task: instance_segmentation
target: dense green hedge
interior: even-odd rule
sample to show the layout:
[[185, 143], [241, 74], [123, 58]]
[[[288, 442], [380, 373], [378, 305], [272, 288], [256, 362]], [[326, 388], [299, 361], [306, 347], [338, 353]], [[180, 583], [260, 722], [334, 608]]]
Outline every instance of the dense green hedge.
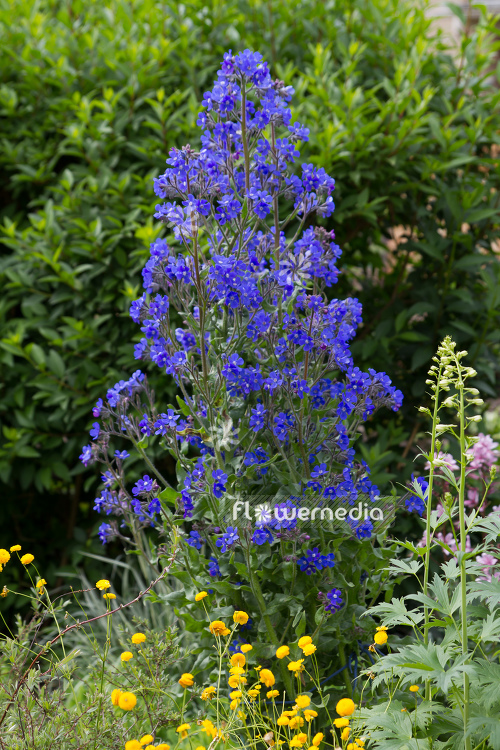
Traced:
[[360, 366], [385, 369], [407, 396], [403, 413], [372, 425], [378, 436], [363, 448], [370, 461], [401, 481], [410, 472], [410, 443], [419, 433], [415, 407], [423, 398], [427, 363], [439, 340], [448, 332], [470, 351], [486, 394], [495, 394], [499, 331], [499, 267], [491, 246], [498, 241], [499, 168], [494, 149], [498, 144], [498, 74], [491, 70], [488, 34], [494, 22], [485, 20], [452, 52], [434, 35], [422, 9], [398, 0], [221, 1], [125, 0], [1, 0], [0, 5], [0, 162], [3, 169], [1, 223], [3, 248], [0, 264], [0, 414], [3, 441], [0, 448], [1, 522], [19, 537], [66, 548], [74, 536], [80, 544], [86, 536], [77, 528], [86, 517], [91, 520], [92, 479], [83, 482], [78, 456], [90, 423], [90, 406], [113, 381], [135, 366], [130, 341], [137, 331], [127, 315], [128, 303], [139, 294], [141, 260], [160, 228], [152, 222], [152, 176], [162, 171], [169, 147], [197, 141], [196, 106], [226, 49], [256, 48], [272, 61], [274, 72], [296, 87], [295, 114], [311, 128], [311, 140], [302, 156], [321, 165], [337, 179], [336, 211], [330, 223], [344, 252], [345, 272], [334, 294], [355, 294], [363, 301], [365, 321], [353, 350]]

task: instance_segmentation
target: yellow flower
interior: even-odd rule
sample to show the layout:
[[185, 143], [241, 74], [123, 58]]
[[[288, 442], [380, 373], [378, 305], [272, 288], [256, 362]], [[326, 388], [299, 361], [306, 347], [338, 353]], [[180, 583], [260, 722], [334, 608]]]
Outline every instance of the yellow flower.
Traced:
[[291, 722], [290, 721], [289, 717], [284, 714], [282, 714], [277, 720], [278, 727], [279, 726], [284, 726], [289, 724]]
[[302, 650], [305, 656], [309, 656], [316, 652], [317, 648], [314, 644], [311, 643], [304, 646]]
[[359, 738], [355, 738], [355, 742], [357, 746], [363, 748], [365, 744], [365, 740]]
[[10, 547], [10, 552], [20, 551], [21, 549], [21, 545], [12, 545], [14, 546]]
[[121, 694], [122, 691], [119, 689], [114, 689], [111, 694], [111, 701], [114, 706], [118, 706], [119, 702], [119, 698]]
[[[111, 585], [109, 581], [105, 579], [100, 579], [102, 580], [97, 581], [95, 585], [97, 589], [102, 590], [108, 589]], [[23, 561], [23, 558], [21, 558], [21, 561]]]
[[337, 703], [336, 708], [336, 712], [340, 715], [338, 716], [344, 717], [349, 716], [353, 714], [355, 709], [355, 705], [352, 699], [347, 698], [343, 698]]
[[125, 743], [125, 750], [142, 750], [142, 747], [139, 741], [134, 739], [135, 740], [130, 740]]
[[210, 686], [205, 688], [202, 692], [200, 698], [205, 701], [210, 700], [216, 693], [216, 689], [214, 686]]
[[241, 700], [237, 699], [233, 699], [230, 703], [230, 710], [236, 710], [240, 704], [241, 702]]
[[259, 675], [259, 681], [263, 683], [266, 687], [270, 688], [273, 687], [276, 681], [274, 674], [270, 670], [266, 669], [261, 669]]
[[154, 742], [154, 739], [152, 735], [148, 734], [146, 734], [139, 741], [141, 745], [146, 745], [150, 744]]
[[146, 635], [140, 632], [139, 632], [132, 635], [131, 640], [133, 644], [138, 644], [142, 643], [146, 641]]
[[253, 649], [251, 648], [253, 648], [251, 644], [242, 644], [240, 648], [241, 651], [246, 654], [247, 653]]
[[380, 630], [375, 633], [374, 638], [375, 643], [380, 646], [385, 644], [387, 642], [388, 638], [387, 634], [384, 630]]
[[279, 691], [277, 690], [271, 690], [266, 693], [266, 697], [269, 698], [274, 698], [279, 696]]
[[198, 747], [194, 750], [206, 750], [205, 746], [196, 746]]
[[297, 674], [303, 671], [304, 669], [303, 665], [304, 659], [300, 659], [296, 661], [291, 661], [287, 666], [288, 670]]
[[232, 666], [237, 666], [242, 667], [245, 665], [246, 661], [246, 657], [241, 653], [236, 653], [231, 656], [230, 662]]
[[246, 612], [242, 611], [235, 611], [233, 615], [233, 621], [237, 624], [244, 625], [248, 622], [249, 616]]
[[356, 750], [356, 745], [353, 743], [348, 743], [346, 747], [346, 750]]
[[190, 729], [190, 724], [186, 723], [184, 723], [179, 726], [176, 730], [176, 732], [180, 735], [182, 739], [186, 738], [188, 734], [188, 730]]
[[246, 721], [247, 716], [243, 711], [239, 711], [237, 715], [240, 720], [242, 721]]
[[290, 729], [294, 729], [302, 727], [304, 724], [304, 719], [301, 717], [296, 716], [290, 719]]
[[376, 649], [374, 644], [373, 644], [369, 646], [368, 649], [371, 652], [376, 652]]
[[27, 565], [31, 563], [34, 559], [33, 555], [29, 553], [27, 553], [20, 558], [21, 562], [23, 565]]
[[208, 593], [205, 591], [201, 591], [195, 595], [195, 601], [198, 602], [208, 596]]
[[9, 561], [11, 556], [7, 550], [2, 548], [1, 550], [0, 548], [0, 564], [4, 565]]
[[4, 598], [8, 595], [8, 590], [6, 586], [5, 585], [0, 593], [0, 595], [3, 599]]
[[232, 666], [229, 671], [231, 675], [240, 675], [245, 673], [245, 671], [243, 667], [237, 666]]
[[170, 750], [170, 745], [169, 745], [166, 743], [162, 743], [156, 746], [156, 750]]
[[350, 727], [346, 727], [342, 730], [341, 735], [342, 742], [348, 739], [351, 731]]
[[233, 699], [241, 698], [242, 696], [242, 692], [239, 690], [235, 690], [230, 693], [230, 698]]
[[194, 678], [192, 674], [188, 673], [183, 673], [178, 681], [181, 686], [181, 687], [185, 688], [192, 687], [194, 682]]
[[317, 717], [318, 713], [314, 710], [310, 709], [305, 709], [304, 712], [304, 717], [308, 723], [309, 722], [313, 720], [312, 719]]
[[247, 678], [243, 675], [239, 674], [234, 674], [229, 677], [228, 682], [228, 683], [231, 688], [236, 688], [240, 685], [246, 684], [247, 682]]
[[127, 662], [133, 658], [133, 656], [132, 652], [128, 651], [125, 651], [121, 653], [121, 661], [123, 662]]
[[297, 707], [301, 709], [307, 708], [310, 704], [311, 701], [309, 696], [305, 695], [300, 695], [296, 697], [295, 702]]
[[250, 696], [252, 698], [256, 698], [259, 696], [260, 692], [260, 690], [255, 688], [248, 690], [248, 696]]
[[419, 691], [419, 686], [417, 685], [411, 685], [409, 688], [410, 692], [411, 692], [415, 693]]
[[382, 631], [387, 631], [387, 627], [385, 626], [378, 626], [376, 629], [377, 632]]
[[133, 709], [137, 703], [137, 699], [135, 695], [131, 692], [123, 692], [119, 695], [118, 702], [118, 706], [122, 709], [128, 711]]
[[334, 726], [337, 728], [342, 728], [349, 725], [350, 721], [348, 718], [340, 718], [334, 720]]
[[318, 733], [313, 737], [312, 742], [313, 746], [318, 747], [324, 738], [324, 734], [320, 732], [321, 733]]
[[304, 636], [299, 639], [298, 644], [299, 648], [302, 649], [307, 645], [311, 643], [312, 643], [312, 638], [309, 636]]
[[39, 593], [42, 594], [43, 592], [43, 588], [47, 583], [47, 581], [46, 580], [42, 578], [36, 584], [36, 588], [40, 589], [39, 590]]
[[116, 599], [116, 595], [114, 593], [108, 592], [103, 594], [103, 598], [107, 600], [111, 600]]
[[279, 647], [276, 652], [276, 656], [279, 660], [289, 655], [290, 651], [289, 647], [286, 645], [282, 645], [284, 646]]
[[216, 636], [224, 636], [228, 635], [231, 631], [226, 627], [225, 623], [219, 620], [212, 621], [209, 626], [209, 629], [212, 634]]
[[307, 740], [307, 734], [303, 733], [300, 733], [291, 739], [290, 743], [290, 747], [293, 748], [298, 747], [302, 747], [305, 743]]
[[201, 723], [206, 733], [213, 738], [217, 735], [217, 731], [213, 723], [208, 719], [204, 719]]

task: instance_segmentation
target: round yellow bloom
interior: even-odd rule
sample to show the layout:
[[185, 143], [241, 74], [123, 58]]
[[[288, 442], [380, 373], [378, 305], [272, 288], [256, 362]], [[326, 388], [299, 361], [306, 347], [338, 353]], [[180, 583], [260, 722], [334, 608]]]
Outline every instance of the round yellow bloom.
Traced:
[[10, 552], [20, 551], [21, 549], [21, 545], [12, 545], [14, 546], [10, 547]]
[[131, 692], [122, 692], [118, 699], [118, 706], [122, 709], [128, 711], [133, 709], [137, 703], [137, 699], [135, 695]]
[[277, 722], [278, 726], [284, 726], [289, 724], [291, 722], [290, 721], [289, 717], [284, 714], [277, 719]]
[[243, 667], [237, 666], [232, 666], [229, 671], [231, 675], [241, 675], [245, 673], [245, 671]]
[[11, 556], [7, 550], [2, 548], [0, 550], [0, 564], [4, 565], [9, 561]]
[[146, 745], [150, 744], [154, 742], [154, 739], [152, 735], [148, 734], [142, 737], [139, 741], [141, 745]]
[[8, 595], [8, 590], [6, 586], [5, 585], [0, 593], [0, 595], [3, 599], [4, 598]]
[[346, 747], [346, 750], [356, 750], [356, 745], [353, 743], [348, 743]]
[[312, 643], [312, 638], [309, 636], [304, 636], [299, 639], [298, 644], [299, 648], [302, 649], [307, 645], [311, 643]]
[[123, 662], [127, 662], [133, 658], [133, 653], [129, 651], [125, 651], [121, 653], [121, 661]]
[[317, 648], [314, 644], [310, 643], [312, 644], [307, 644], [303, 647], [302, 651], [305, 656], [309, 656], [316, 652]]
[[244, 625], [248, 622], [249, 616], [246, 612], [242, 611], [235, 611], [233, 615], [233, 621], [237, 624]]
[[411, 692], [415, 693], [419, 691], [419, 686], [417, 685], [411, 685], [409, 688], [410, 692]]
[[205, 701], [210, 700], [216, 693], [216, 689], [214, 686], [210, 686], [205, 688], [202, 692], [200, 698]]
[[365, 743], [365, 740], [359, 738], [355, 738], [355, 742], [358, 747], [364, 747]]
[[349, 718], [340, 718], [334, 720], [334, 726], [337, 728], [342, 728], [349, 725], [350, 722]]
[[260, 690], [254, 688], [247, 691], [249, 692], [247, 693], [250, 698], [256, 698], [259, 696], [260, 692]]
[[217, 735], [217, 731], [214, 725], [211, 720], [207, 719], [201, 721], [201, 723], [206, 733], [213, 738]]
[[27, 553], [20, 558], [21, 562], [23, 565], [27, 565], [31, 563], [34, 559], [33, 555], [29, 553]]
[[259, 681], [263, 683], [268, 688], [272, 687], [276, 682], [274, 674], [270, 670], [266, 669], [261, 669], [259, 675]]
[[[109, 581], [105, 579], [100, 579], [102, 580], [97, 581], [95, 585], [97, 589], [102, 590], [108, 589], [111, 585]], [[24, 558], [21, 558], [21, 562], [22, 560]]]
[[375, 633], [374, 638], [375, 643], [380, 646], [385, 644], [387, 642], [388, 638], [387, 634], [384, 630], [380, 630]]
[[318, 733], [313, 737], [312, 742], [313, 746], [318, 747], [324, 738], [324, 734], [320, 732], [321, 733]]
[[179, 726], [176, 730], [176, 732], [180, 734], [182, 739], [183, 739], [188, 736], [188, 731], [190, 728], [190, 724], [186, 723], [184, 723]]
[[240, 648], [241, 651], [246, 654], [247, 653], [253, 649], [251, 648], [253, 648], [251, 644], [242, 644]]
[[36, 588], [41, 589], [43, 590], [43, 586], [47, 584], [47, 581], [43, 578], [36, 582]]
[[198, 747], [194, 750], [206, 750], [205, 746], [196, 746]]
[[192, 687], [194, 682], [194, 678], [192, 674], [188, 673], [183, 673], [178, 681], [181, 686], [181, 687], [185, 688]]
[[338, 716], [344, 717], [349, 716], [353, 714], [355, 709], [355, 705], [352, 699], [347, 698], [343, 698], [337, 703], [336, 708], [336, 712], [340, 715]]
[[290, 748], [301, 747], [304, 745], [307, 740], [307, 734], [303, 733], [300, 733], [291, 739], [290, 744]]
[[385, 626], [378, 626], [376, 629], [376, 631], [387, 631], [388, 628]]
[[300, 695], [296, 697], [295, 702], [296, 706], [301, 709], [307, 708], [310, 704], [311, 700], [309, 696], [305, 695]]
[[108, 592], [103, 594], [103, 598], [107, 600], [111, 600], [116, 599], [116, 595], [115, 594], [111, 592]]
[[212, 621], [209, 626], [209, 629], [212, 634], [216, 636], [224, 636], [228, 635], [231, 631], [226, 627], [225, 623], [219, 620]]
[[305, 709], [304, 712], [304, 717], [308, 723], [309, 722], [313, 720], [312, 719], [317, 717], [318, 713], [314, 710], [310, 709]]
[[135, 740], [130, 740], [125, 743], [125, 750], [142, 750], [142, 747], [139, 741], [134, 739]]
[[302, 659], [300, 659], [296, 661], [291, 661], [287, 666], [288, 670], [297, 674], [303, 671], [304, 669], [303, 662], [305, 661]]
[[131, 640], [133, 644], [138, 644], [142, 643], [146, 641], [146, 635], [142, 633], [139, 632], [132, 635]]
[[236, 653], [231, 656], [230, 663], [232, 664], [230, 665], [242, 667], [245, 665], [246, 661], [246, 657], [241, 653]]
[[170, 750], [170, 745], [166, 743], [162, 743], [156, 746], [156, 750]]
[[269, 698], [274, 698], [279, 696], [279, 691], [277, 690], [271, 690], [266, 693], [266, 697]]
[[302, 727], [304, 724], [304, 719], [301, 717], [297, 716], [290, 719], [290, 729], [296, 729]]
[[350, 727], [346, 727], [342, 730], [341, 735], [342, 742], [348, 739], [351, 731]]
[[247, 683], [247, 679], [244, 675], [240, 675], [234, 674], [229, 677], [228, 682], [229, 686], [232, 688], [236, 688], [240, 685], [243, 685]]
[[208, 596], [208, 593], [205, 591], [201, 591], [195, 595], [195, 601], [198, 602]]
[[290, 651], [289, 647], [286, 645], [282, 645], [284, 646], [279, 647], [276, 652], [276, 656], [279, 660], [289, 655]]
[[119, 698], [121, 694], [122, 691], [119, 689], [114, 689], [111, 694], [111, 701], [114, 706], [118, 706], [119, 704]]

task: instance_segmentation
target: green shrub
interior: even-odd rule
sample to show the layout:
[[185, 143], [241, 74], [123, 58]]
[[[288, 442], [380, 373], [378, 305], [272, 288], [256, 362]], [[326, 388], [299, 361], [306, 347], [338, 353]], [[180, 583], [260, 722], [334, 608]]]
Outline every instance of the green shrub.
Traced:
[[[323, 165], [337, 179], [336, 211], [332, 220], [347, 268], [337, 296], [356, 292], [364, 306], [365, 324], [352, 351], [358, 364], [386, 370], [407, 397], [402, 416], [392, 426], [377, 422], [375, 438], [361, 447], [375, 470], [373, 481], [394, 477], [397, 445], [422, 429], [414, 407], [424, 392], [425, 366], [440, 339], [449, 331], [471, 354], [483, 392], [495, 392], [499, 267], [491, 247], [498, 237], [498, 163], [495, 159], [497, 90], [492, 86], [488, 37], [494, 22], [485, 20], [452, 52], [434, 37], [422, 8], [392, 0], [306, 0], [298, 5], [279, 0], [274, 3], [194, 0], [188, 5], [147, 0], [131, 5], [120, 0], [100, 2], [1, 2], [0, 131], [4, 186], [0, 318], [1, 372], [0, 411], [3, 435], [0, 457], [4, 524], [8, 512], [21, 538], [36, 538], [39, 522], [58, 548], [86, 538], [75, 526], [91, 513], [91, 479], [84, 487], [76, 460], [91, 420], [88, 406], [108, 385], [111, 370], [118, 379], [135, 367], [129, 342], [134, 327], [127, 314], [129, 300], [137, 295], [137, 272], [148, 244], [160, 231], [152, 223], [152, 175], [159, 172], [169, 147], [182, 143], [195, 124], [196, 102], [207, 87], [227, 46], [258, 48], [274, 62], [276, 73], [295, 86], [303, 102], [296, 116], [314, 124], [305, 158]], [[411, 470], [406, 463], [399, 474], [404, 479]], [[410, 442], [404, 455], [411, 459]]]

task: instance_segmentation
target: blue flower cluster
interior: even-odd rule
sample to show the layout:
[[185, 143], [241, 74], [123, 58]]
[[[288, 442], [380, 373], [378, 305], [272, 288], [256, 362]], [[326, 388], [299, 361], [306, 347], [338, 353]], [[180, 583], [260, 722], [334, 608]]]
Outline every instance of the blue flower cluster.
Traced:
[[[417, 495], [411, 494], [405, 501], [405, 506], [407, 510], [417, 512], [419, 516], [423, 516], [426, 506], [425, 501]], [[421, 489], [424, 498], [427, 499], [429, 483], [422, 477], [418, 477], [416, 480]], [[415, 481], [414, 475], [412, 474], [412, 481]]]
[[332, 614], [339, 610], [343, 605], [342, 593], [340, 589], [334, 588], [326, 594], [327, 603], [325, 603], [325, 611]]
[[[157, 237], [142, 272], [143, 294], [130, 305], [130, 314], [143, 336], [135, 346], [135, 359], [154, 364], [178, 385], [177, 405], [157, 408], [143, 372], [137, 370], [129, 380], [118, 381], [94, 407], [90, 444], [82, 447], [82, 463], [102, 462], [104, 489], [94, 508], [148, 526], [161, 514], [161, 474], [145, 475], [128, 490], [125, 461], [130, 454], [114, 445], [115, 439], [128, 439], [137, 447], [155, 439], [174, 458], [177, 472], [176, 512], [185, 518], [220, 524], [218, 509], [230, 496], [265, 492], [293, 476], [295, 497], [278, 504], [276, 514], [246, 536], [234, 526], [216, 530], [215, 546], [223, 555], [250, 541], [257, 547], [300, 536], [295, 514], [303, 496], [317, 493], [325, 505], [337, 499], [353, 505], [361, 495], [375, 502], [380, 492], [370, 479], [367, 465], [356, 462], [351, 429], [383, 407], [398, 410], [404, 398], [385, 373], [370, 369], [364, 373], [354, 363], [350, 348], [361, 320], [361, 305], [356, 298], [338, 299], [325, 291], [337, 283], [341, 253], [333, 232], [313, 225], [313, 219], [332, 216], [335, 181], [320, 166], [299, 162], [301, 143], [308, 140], [309, 129], [294, 121], [290, 107], [293, 88], [272, 77], [260, 53], [246, 50], [238, 54], [226, 53], [211, 90], [205, 93], [199, 118], [200, 147], [171, 148], [164, 172], [154, 180], [154, 191], [159, 200], [154, 216], [175, 235], [173, 244]], [[334, 566], [334, 554], [322, 555], [315, 546], [296, 561], [307, 575]], [[374, 530], [370, 520], [352, 526], [359, 540], [369, 538]], [[199, 551], [205, 541], [196, 529], [185, 541]], [[212, 557], [207, 568], [211, 577], [221, 576], [217, 557]], [[99, 534], [104, 543], [111, 533], [104, 523]], [[283, 205], [293, 205], [291, 216], [283, 216]]]

